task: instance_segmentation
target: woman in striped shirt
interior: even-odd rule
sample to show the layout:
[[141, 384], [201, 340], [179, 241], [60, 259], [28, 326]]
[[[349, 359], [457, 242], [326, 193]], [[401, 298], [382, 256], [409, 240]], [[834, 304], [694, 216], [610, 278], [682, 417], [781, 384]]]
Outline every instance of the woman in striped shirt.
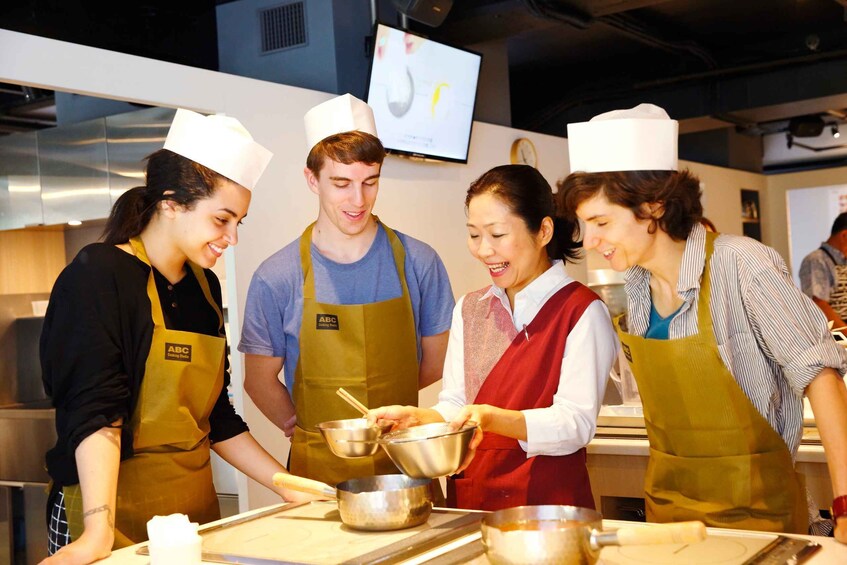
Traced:
[[831, 339], [822, 313], [793, 284], [783, 259], [772, 249], [745, 237], [707, 233], [701, 224], [700, 181], [688, 171], [677, 171], [677, 124], [659, 107], [643, 104], [633, 109], [605, 113], [587, 122], [569, 125], [569, 146], [572, 174], [559, 184], [558, 201], [561, 215], [582, 220], [584, 248], [599, 251], [615, 271], [627, 271], [625, 288], [628, 300], [627, 314], [616, 320], [616, 328], [639, 387], [651, 450], [645, 483], [647, 519], [662, 522], [702, 519], [708, 526], [801, 533], [822, 531], [817, 511], [811, 511], [802, 476], [795, 473], [794, 462], [802, 435], [803, 395], [808, 395], [828, 458], [835, 500], [833, 506], [837, 539], [847, 543], [847, 393], [841, 376], [847, 371], [847, 353]]

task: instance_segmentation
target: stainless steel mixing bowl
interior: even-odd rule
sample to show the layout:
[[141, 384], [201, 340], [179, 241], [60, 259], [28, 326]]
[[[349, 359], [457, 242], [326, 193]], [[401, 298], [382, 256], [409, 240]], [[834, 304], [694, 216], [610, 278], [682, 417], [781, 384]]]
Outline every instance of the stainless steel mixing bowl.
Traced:
[[435, 423], [416, 426], [384, 434], [379, 441], [395, 465], [405, 474], [414, 478], [435, 478], [455, 473], [467, 455], [469, 445], [477, 427], [476, 423], [468, 422], [460, 430], [452, 430], [447, 423]]
[[383, 426], [369, 425], [365, 418], [355, 418], [323, 422], [316, 426], [320, 431], [329, 448], [336, 456], [344, 458], [355, 458], [373, 455], [379, 447], [378, 440], [382, 434], [390, 429], [391, 425], [389, 424]]

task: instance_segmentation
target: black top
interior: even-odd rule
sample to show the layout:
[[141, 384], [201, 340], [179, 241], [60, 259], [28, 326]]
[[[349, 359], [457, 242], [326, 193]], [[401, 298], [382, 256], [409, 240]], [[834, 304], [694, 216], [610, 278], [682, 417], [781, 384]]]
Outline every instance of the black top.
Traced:
[[[59, 276], [52, 290], [41, 337], [40, 350], [44, 386], [56, 409], [57, 445], [47, 452], [47, 470], [58, 487], [79, 482], [74, 451], [83, 439], [120, 418], [125, 422], [121, 432], [121, 461], [132, 456], [132, 431], [129, 424], [138, 396], [152, 339], [153, 326], [150, 302], [146, 290], [150, 267], [137, 258], [112, 245], [97, 243], [85, 246]], [[198, 282], [189, 268], [183, 280], [173, 285], [154, 268], [154, 275], [167, 328], [216, 336], [224, 334], [217, 315], [206, 299]], [[229, 366], [227, 361], [223, 387], [210, 416], [210, 439], [213, 443], [231, 438], [247, 430], [247, 426], [229, 402], [226, 390], [229, 380]], [[220, 283], [213, 272], [205, 270], [212, 296], [220, 308], [222, 303]]]

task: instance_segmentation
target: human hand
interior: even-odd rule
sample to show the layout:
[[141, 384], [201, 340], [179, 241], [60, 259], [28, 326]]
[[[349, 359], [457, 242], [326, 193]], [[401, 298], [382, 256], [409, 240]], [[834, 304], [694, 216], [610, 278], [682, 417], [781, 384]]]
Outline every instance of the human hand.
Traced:
[[109, 556], [111, 553], [111, 548], [113, 541], [113, 537], [106, 535], [94, 536], [83, 533], [79, 539], [61, 548], [53, 555], [46, 558], [39, 563], [39, 565], [85, 565]]
[[837, 519], [836, 526], [834, 533], [834, 536], [836, 540], [842, 543], [847, 544], [847, 516], [842, 516]]
[[392, 430], [408, 428], [422, 424], [422, 420], [418, 412], [418, 408], [412, 406], [390, 405], [369, 410], [367, 414], [368, 424], [381, 426], [387, 424], [392, 424]]
[[289, 438], [293, 437], [294, 430], [296, 426], [297, 420], [296, 414], [293, 414], [289, 419], [285, 421], [283, 427], [283, 431], [286, 437]]
[[488, 428], [492, 417], [496, 409], [492, 406], [488, 405], [479, 405], [473, 404], [464, 406], [456, 416], [451, 420], [450, 425], [451, 429], [458, 430], [468, 422], [475, 422], [480, 429]]
[[483, 432], [481, 427], [477, 427], [469, 444], [468, 452], [467, 453], [461, 464], [454, 474], [462, 473], [470, 464], [474, 458], [476, 450], [483, 439]]

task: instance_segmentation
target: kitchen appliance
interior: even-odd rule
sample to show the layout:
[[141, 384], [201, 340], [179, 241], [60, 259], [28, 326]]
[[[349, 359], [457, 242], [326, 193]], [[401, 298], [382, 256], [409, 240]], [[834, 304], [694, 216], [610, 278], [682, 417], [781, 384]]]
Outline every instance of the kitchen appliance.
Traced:
[[318, 481], [285, 473], [276, 473], [273, 477], [274, 484], [285, 488], [337, 499], [339, 514], [344, 524], [357, 530], [380, 531], [403, 529], [419, 525], [427, 521], [432, 509], [433, 501], [431, 481], [426, 479], [415, 479], [402, 475], [381, 475], [350, 479], [339, 483], [335, 488]]
[[[480, 513], [462, 510], [434, 509], [427, 522], [413, 528], [383, 532], [365, 532], [354, 530], [341, 522], [335, 501], [292, 504], [272, 508], [240, 519], [201, 530], [203, 554], [203, 560], [222, 563], [259, 564], [265, 565], [282, 564], [336, 565], [342, 563], [349, 564], [400, 563], [479, 531]], [[145, 544], [136, 552], [147, 556], [149, 552]]]

